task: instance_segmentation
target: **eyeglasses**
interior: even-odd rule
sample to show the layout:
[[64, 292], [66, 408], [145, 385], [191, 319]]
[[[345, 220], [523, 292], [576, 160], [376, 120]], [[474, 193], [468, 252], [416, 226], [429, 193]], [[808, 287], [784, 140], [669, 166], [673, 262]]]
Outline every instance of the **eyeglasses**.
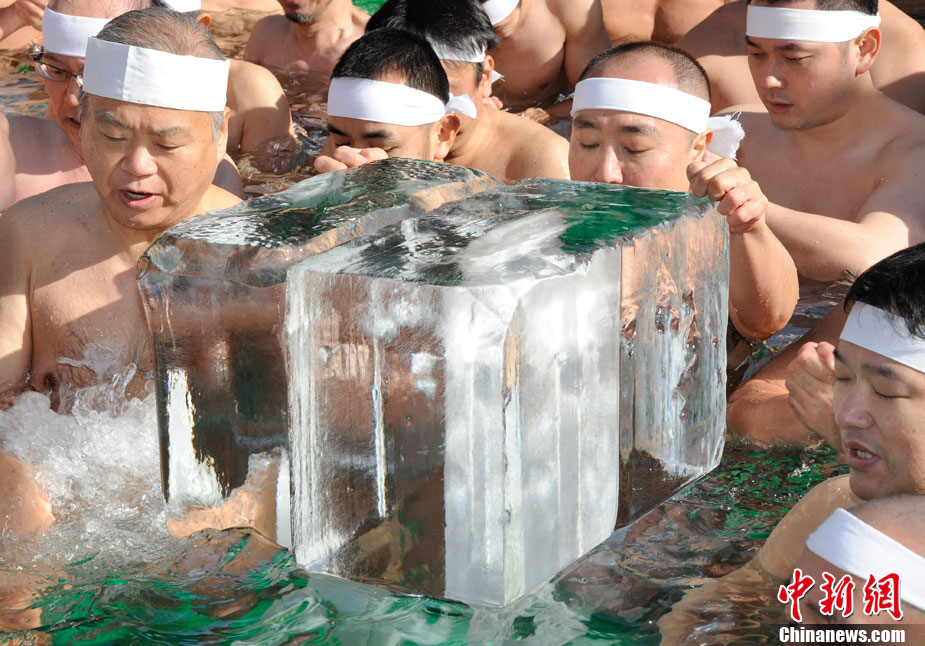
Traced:
[[83, 87], [83, 74], [75, 74], [67, 70], [55, 66], [48, 63], [43, 60], [44, 51], [39, 49], [30, 53], [35, 64], [35, 71], [44, 78], [54, 82], [68, 82], [73, 76], [79, 89]]

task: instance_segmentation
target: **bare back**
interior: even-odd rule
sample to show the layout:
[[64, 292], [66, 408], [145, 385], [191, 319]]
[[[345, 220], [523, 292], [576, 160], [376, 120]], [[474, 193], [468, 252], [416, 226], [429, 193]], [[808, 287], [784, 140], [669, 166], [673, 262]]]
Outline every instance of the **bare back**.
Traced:
[[504, 80], [495, 84], [493, 92], [510, 108], [517, 109], [531, 106], [555, 98], [574, 84], [589, 61], [609, 46], [609, 39], [604, 28], [600, 0], [522, 0], [520, 23], [508, 33], [504, 22], [500, 23], [498, 31], [503, 40], [492, 52], [498, 72], [505, 76]]
[[[712, 107], [715, 112], [731, 106], [760, 102], [748, 66], [745, 44], [746, 0], [736, 0], [719, 8], [694, 28], [678, 42], [678, 46], [695, 56], [707, 71], [711, 84]], [[880, 5], [883, 39], [881, 50], [871, 70], [871, 77], [876, 87], [895, 100], [925, 114], [925, 85], [921, 82], [925, 75], [925, 32], [918, 23], [886, 0], [881, 0]]]

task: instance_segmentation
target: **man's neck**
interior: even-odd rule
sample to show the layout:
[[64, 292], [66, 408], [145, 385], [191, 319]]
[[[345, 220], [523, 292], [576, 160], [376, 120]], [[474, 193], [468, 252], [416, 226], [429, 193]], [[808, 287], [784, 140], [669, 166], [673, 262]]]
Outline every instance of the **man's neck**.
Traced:
[[450, 163], [463, 166], [470, 166], [482, 157], [486, 149], [491, 143], [491, 133], [496, 129], [496, 109], [480, 106], [477, 119], [468, 121], [468, 127], [458, 134], [450, 151], [445, 160]]
[[880, 123], [879, 114], [885, 101], [890, 101], [873, 86], [868, 74], [866, 84], [851, 100], [850, 106], [844, 113], [834, 120], [824, 124], [801, 130], [791, 130], [790, 134], [795, 148], [806, 155], [827, 154], [834, 150], [855, 145], [859, 135], [874, 130], [873, 126]]
[[298, 38], [302, 38], [315, 41], [319, 34], [326, 33], [336, 34], [350, 28], [353, 23], [353, 16], [355, 9], [351, 0], [333, 0], [330, 4], [315, 21], [303, 24], [293, 23], [294, 31]]

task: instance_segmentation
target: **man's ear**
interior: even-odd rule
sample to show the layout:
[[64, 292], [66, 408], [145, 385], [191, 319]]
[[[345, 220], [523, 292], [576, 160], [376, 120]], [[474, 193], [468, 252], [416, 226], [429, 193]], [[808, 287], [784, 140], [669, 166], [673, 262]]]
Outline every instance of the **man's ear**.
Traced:
[[494, 69], [494, 61], [492, 55], [486, 55], [482, 65], [483, 69], [482, 75], [480, 79], [478, 88], [479, 98], [484, 99], [492, 95], [492, 77]]
[[689, 163], [697, 161], [709, 161], [708, 147], [713, 138], [713, 129], [708, 129], [695, 137], [691, 145], [688, 162]]
[[880, 50], [882, 34], [879, 28], [874, 27], [870, 29], [851, 42], [850, 46], [855, 48], [857, 52], [856, 76], [863, 74], [869, 70], [878, 54]]
[[434, 158], [437, 161], [442, 161], [446, 158], [460, 128], [460, 122], [458, 117], [454, 114], [450, 113], [441, 118], [436, 124], [433, 132]]
[[223, 118], [221, 127], [218, 134], [216, 142], [217, 146], [217, 152], [219, 163], [225, 157], [227, 150], [227, 146], [229, 130], [230, 109], [226, 106], [223, 111]]
[[197, 20], [204, 28], [208, 29], [211, 25], [213, 21], [211, 15], [203, 11], [201, 11], [197, 19]]

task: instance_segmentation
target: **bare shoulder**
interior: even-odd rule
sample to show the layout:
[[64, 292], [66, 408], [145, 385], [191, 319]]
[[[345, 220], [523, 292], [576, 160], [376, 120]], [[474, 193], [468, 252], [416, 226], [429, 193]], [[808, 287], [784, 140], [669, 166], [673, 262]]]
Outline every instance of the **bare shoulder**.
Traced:
[[745, 49], [744, 43], [746, 12], [746, 5], [744, 0], [735, 0], [719, 7], [691, 29], [682, 38], [676, 45], [697, 58], [712, 55], [718, 55], [722, 56], [743, 54]]
[[54, 120], [28, 116], [16, 115], [7, 116], [10, 140], [15, 152], [19, 146], [27, 146], [33, 154], [36, 144], [45, 147], [66, 142], [67, 137]]
[[568, 140], [554, 132], [549, 128], [527, 117], [503, 113], [505, 117], [499, 130], [500, 140], [506, 142], [505, 146], [510, 152], [509, 171], [513, 176], [532, 177], [568, 178], [568, 160], [569, 144]]
[[771, 534], [757, 557], [761, 566], [776, 577], [789, 578], [804, 549], [806, 540], [811, 533], [837, 508], [848, 508], [862, 501], [851, 492], [848, 474], [826, 480], [809, 491], [784, 517]]
[[906, 39], [910, 42], [925, 42], [925, 31], [918, 22], [895, 5], [885, 0], [880, 0], [879, 5], [879, 11], [882, 18], [881, 30], [887, 32], [888, 37], [892, 39], [899, 37]]
[[238, 59], [231, 59], [229, 88], [239, 103], [253, 104], [257, 103], [264, 104], [268, 98], [273, 105], [283, 93], [282, 87], [273, 73], [261, 65]]
[[228, 191], [215, 185], [211, 185], [203, 198], [200, 213], [203, 213], [228, 208], [236, 205], [243, 201], [239, 197]]
[[99, 195], [91, 182], [63, 185], [45, 192], [19, 201], [8, 208], [0, 216], [0, 249], [14, 244], [22, 251], [40, 242], [42, 252], [41, 257], [48, 258], [56, 243], [71, 240], [77, 231], [89, 229], [91, 210]]
[[370, 14], [365, 10], [359, 7], [354, 6], [353, 9], [352, 18], [354, 26], [358, 28], [362, 32], [365, 28], [370, 18]]
[[596, 16], [598, 20], [602, 20], [602, 8], [600, 0], [545, 0], [549, 11], [569, 32], [580, 29]]
[[273, 44], [281, 42], [288, 34], [291, 28], [291, 24], [283, 15], [271, 15], [261, 19], [255, 24], [247, 43], [245, 53], [245, 58], [251, 61], [260, 62], [265, 54], [265, 50]]

